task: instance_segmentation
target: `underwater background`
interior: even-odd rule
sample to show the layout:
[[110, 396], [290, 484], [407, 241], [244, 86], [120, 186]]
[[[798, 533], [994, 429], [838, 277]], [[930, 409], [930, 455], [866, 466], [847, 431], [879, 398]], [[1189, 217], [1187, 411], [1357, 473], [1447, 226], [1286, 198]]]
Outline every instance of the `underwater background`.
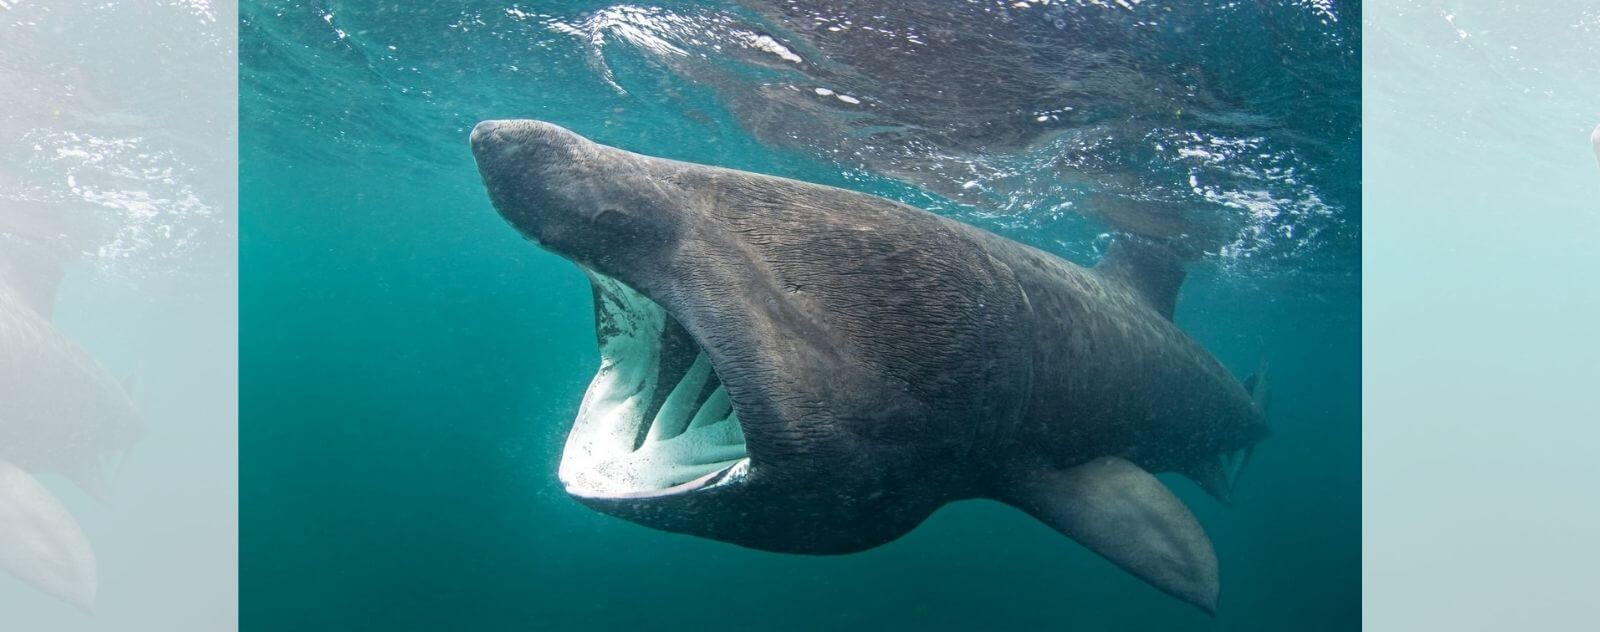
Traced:
[[[1364, 38], [1363, 199], [1372, 219], [1365, 227], [1363, 300], [1364, 388], [1364, 620], [1375, 630], [1587, 629], [1594, 619], [1592, 570], [1598, 553], [1591, 530], [1600, 499], [1591, 471], [1599, 436], [1592, 394], [1600, 348], [1593, 326], [1600, 304], [1595, 272], [1600, 266], [1600, 141], [1592, 140], [1600, 114], [1600, 4], [1585, 0], [1532, 3], [1410, 1], [1369, 3]], [[1513, 455], [1509, 466], [1494, 462], [1495, 455]]]
[[[0, 559], [0, 630], [26, 632], [228, 630], [237, 621], [237, 336], [235, 72], [236, 15], [233, 3], [180, 0], [120, 2], [101, 0], [2, 0], [0, 9], [0, 224], [0, 285], [11, 286], [59, 263], [63, 277], [48, 300], [54, 309], [42, 331], [59, 331], [62, 350], [76, 349], [118, 382], [136, 417], [114, 426], [81, 422], [107, 395], [43, 359], [22, 383], [38, 397], [11, 398], [21, 390], [8, 381], [0, 418], [22, 412], [21, 437], [29, 437], [29, 426], [79, 430], [52, 448], [60, 453], [98, 457], [99, 475], [73, 478], [43, 467], [33, 472], [85, 535], [92, 573], [92, 609], [55, 597], [17, 573], [17, 558]], [[13, 311], [0, 310], [1, 381], [15, 379], [16, 358], [35, 358], [19, 340]], [[8, 486], [3, 521], [6, 542], [39, 543], [18, 535], [17, 525], [36, 524]], [[0, 421], [6, 441], [19, 437], [14, 417]], [[15, 446], [7, 445], [5, 459], [16, 460]]]
[[[775, 629], [1345, 630], [1359, 626], [1361, 571], [1360, 5], [1333, 2], [1127, 2], [897, 3], [543, 3], [247, 2], [240, 3], [241, 623], [247, 629]], [[1221, 562], [1222, 595], [1215, 619], [1168, 597], [1020, 512], [988, 500], [946, 506], [902, 540], [842, 558], [780, 555], [646, 529], [584, 509], [565, 495], [554, 475], [563, 441], [597, 362], [589, 287], [577, 268], [521, 239], [490, 207], [466, 143], [472, 124], [494, 118], [538, 118], [631, 151], [853, 188], [927, 208], [1088, 265], [1117, 228], [1174, 237], [1200, 251], [1180, 299], [1176, 321], [1241, 378], [1268, 363], [1273, 436], [1259, 447], [1228, 509], [1179, 476], [1162, 476], [1204, 524]]]

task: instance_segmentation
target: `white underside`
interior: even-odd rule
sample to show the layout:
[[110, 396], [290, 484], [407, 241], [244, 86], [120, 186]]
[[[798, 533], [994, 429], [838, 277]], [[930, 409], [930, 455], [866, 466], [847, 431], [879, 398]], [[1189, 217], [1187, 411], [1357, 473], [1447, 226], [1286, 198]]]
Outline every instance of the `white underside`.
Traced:
[[[564, 451], [558, 474], [570, 494], [594, 497], [624, 497], [666, 492], [736, 466], [749, 467], [744, 437], [724, 387], [719, 384], [703, 402], [697, 400], [714, 375], [710, 361], [702, 349], [684, 376], [665, 384], [659, 370], [668, 316], [663, 308], [619, 282], [591, 272], [591, 278], [601, 292], [596, 318], [607, 317], [619, 330], [601, 343], [599, 369], [587, 390]], [[670, 389], [657, 413], [645, 419], [659, 389]]]

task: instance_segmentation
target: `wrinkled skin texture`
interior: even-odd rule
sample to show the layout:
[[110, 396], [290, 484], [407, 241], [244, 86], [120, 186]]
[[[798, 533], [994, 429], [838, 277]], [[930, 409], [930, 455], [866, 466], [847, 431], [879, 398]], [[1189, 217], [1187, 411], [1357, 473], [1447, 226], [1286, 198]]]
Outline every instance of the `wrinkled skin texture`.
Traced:
[[[639, 157], [599, 146], [558, 129], [534, 128], [474, 134], [481, 164], [507, 164], [513, 184], [490, 189], [509, 221], [543, 246], [631, 285], [668, 309], [707, 350], [740, 415], [754, 465], [750, 480], [736, 490], [717, 490], [714, 497], [621, 502], [585, 499], [601, 509], [665, 529], [694, 532], [763, 549], [826, 553], [863, 549], [899, 536], [948, 500], [975, 495], [981, 482], [954, 465], [990, 448], [989, 426], [973, 420], [1015, 417], [1027, 382], [1025, 305], [1009, 272], [972, 240], [974, 230], [926, 213], [851, 192], [751, 174]], [[781, 505], [761, 500], [768, 492], [791, 498]], [[765, 520], [731, 517], [747, 513], [771, 515]], [[661, 510], [659, 504], [695, 503]], [[730, 515], [725, 526], [713, 516]]]
[[530, 121], [480, 123], [471, 142], [493, 204], [517, 230], [557, 254], [625, 283], [664, 307], [704, 349], [727, 387], [746, 437], [751, 464], [748, 477], [734, 484], [647, 498], [578, 498], [601, 511], [651, 526], [779, 552], [842, 553], [868, 548], [901, 536], [946, 502], [973, 497], [997, 498], [1023, 506], [1010, 491], [1039, 472], [1068, 469], [1099, 457], [1119, 457], [1150, 471], [1174, 470], [1252, 445], [1265, 435], [1264, 418], [1244, 388], [1206, 352], [1175, 327], [1134, 274], [1166, 270], [1173, 294], [1182, 271], [1171, 262], [1088, 269], [963, 224], [877, 197], [785, 179], [646, 157], [593, 143], [554, 125]]

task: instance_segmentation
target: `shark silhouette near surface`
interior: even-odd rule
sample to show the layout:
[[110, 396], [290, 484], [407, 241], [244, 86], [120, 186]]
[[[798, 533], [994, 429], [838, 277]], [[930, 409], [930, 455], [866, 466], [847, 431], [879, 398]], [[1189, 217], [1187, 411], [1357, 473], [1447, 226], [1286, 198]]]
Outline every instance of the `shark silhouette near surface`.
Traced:
[[61, 474], [92, 495], [102, 496], [106, 483], [106, 461], [135, 442], [142, 428], [125, 386], [52, 322], [53, 306], [68, 256], [44, 242], [19, 237], [18, 221], [26, 216], [8, 211], [0, 228], [0, 568], [51, 595], [90, 611], [97, 593], [96, 563], [92, 549], [80, 526], [57, 497], [34, 477], [40, 473]]

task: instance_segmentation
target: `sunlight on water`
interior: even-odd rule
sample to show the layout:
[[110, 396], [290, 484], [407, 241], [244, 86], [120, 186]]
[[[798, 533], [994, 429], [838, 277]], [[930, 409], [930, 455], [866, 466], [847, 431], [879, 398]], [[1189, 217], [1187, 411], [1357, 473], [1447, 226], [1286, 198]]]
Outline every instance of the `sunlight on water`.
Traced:
[[[218, 216], [219, 196], [230, 195], [197, 176], [197, 163], [206, 167], [228, 158], [223, 150], [174, 130], [201, 124], [196, 119], [173, 125], [195, 107], [185, 104], [184, 94], [211, 78], [203, 75], [158, 77], [150, 80], [168, 90], [153, 90], [122, 78], [127, 74], [100, 63], [101, 56], [123, 46], [121, 53], [160, 56], [162, 43], [138, 40], [133, 34], [79, 45], [82, 30], [99, 28], [131, 16], [174, 24], [176, 42], [191, 42], [215, 55], [232, 48], [212, 26], [218, 19], [206, 0], [152, 3], [142, 8], [107, 6], [91, 9], [22, 1], [7, 3], [1, 16], [13, 54], [0, 57], [0, 80], [11, 86], [29, 86], [29, 95], [0, 116], [0, 129], [18, 141], [0, 152], [0, 200], [15, 212], [0, 217], [0, 235], [82, 253], [102, 272], [115, 276], [161, 274], [201, 244], [232, 240], [230, 219]], [[40, 28], [70, 18], [75, 29]], [[29, 227], [18, 226], [21, 217], [28, 217]]]
[[183, 256], [212, 221], [216, 209], [202, 199], [190, 182], [192, 170], [170, 151], [149, 151], [141, 137], [109, 138], [69, 131], [55, 132], [36, 130], [23, 137], [35, 152], [29, 171], [40, 183], [31, 190], [25, 189], [8, 195], [14, 202], [54, 204], [63, 209], [76, 202], [82, 215], [102, 220], [109, 228], [108, 235], [85, 244], [100, 265], [109, 268], [135, 258], [143, 263]]
[[[826, 3], [790, 3], [771, 10], [669, 9], [628, 5], [610, 7], [569, 20], [539, 15], [548, 30], [576, 37], [608, 84], [626, 95], [608, 60], [620, 46], [673, 73], [714, 87], [749, 131], [774, 144], [796, 147], [864, 172], [901, 179], [962, 203], [951, 212], [1019, 229], [1045, 227], [1082, 214], [1122, 229], [1164, 235], [1186, 235], [1228, 269], [1247, 274], [1281, 272], [1287, 267], [1338, 270], [1358, 231], [1358, 203], [1347, 186], [1351, 166], [1337, 161], [1357, 141], [1314, 117], [1353, 121], [1355, 48], [1333, 2], [1306, 2], [1300, 10], [1214, 9], [1198, 12], [1138, 3], [1013, 3], [934, 12], [909, 7], [862, 16]], [[1232, 67], [1240, 55], [1299, 56], [1330, 71], [1314, 79], [1265, 64], [1241, 72]], [[1194, 32], [1229, 38], [1226, 56], [1188, 55], [1171, 82], [1176, 56], [1194, 52]], [[1262, 88], [1298, 84], [1313, 101], [1288, 106]], [[1321, 39], [1293, 44], [1318, 51], [1319, 59], [1273, 42], [1287, 30]], [[1124, 42], [1107, 33], [1127, 28]]]

